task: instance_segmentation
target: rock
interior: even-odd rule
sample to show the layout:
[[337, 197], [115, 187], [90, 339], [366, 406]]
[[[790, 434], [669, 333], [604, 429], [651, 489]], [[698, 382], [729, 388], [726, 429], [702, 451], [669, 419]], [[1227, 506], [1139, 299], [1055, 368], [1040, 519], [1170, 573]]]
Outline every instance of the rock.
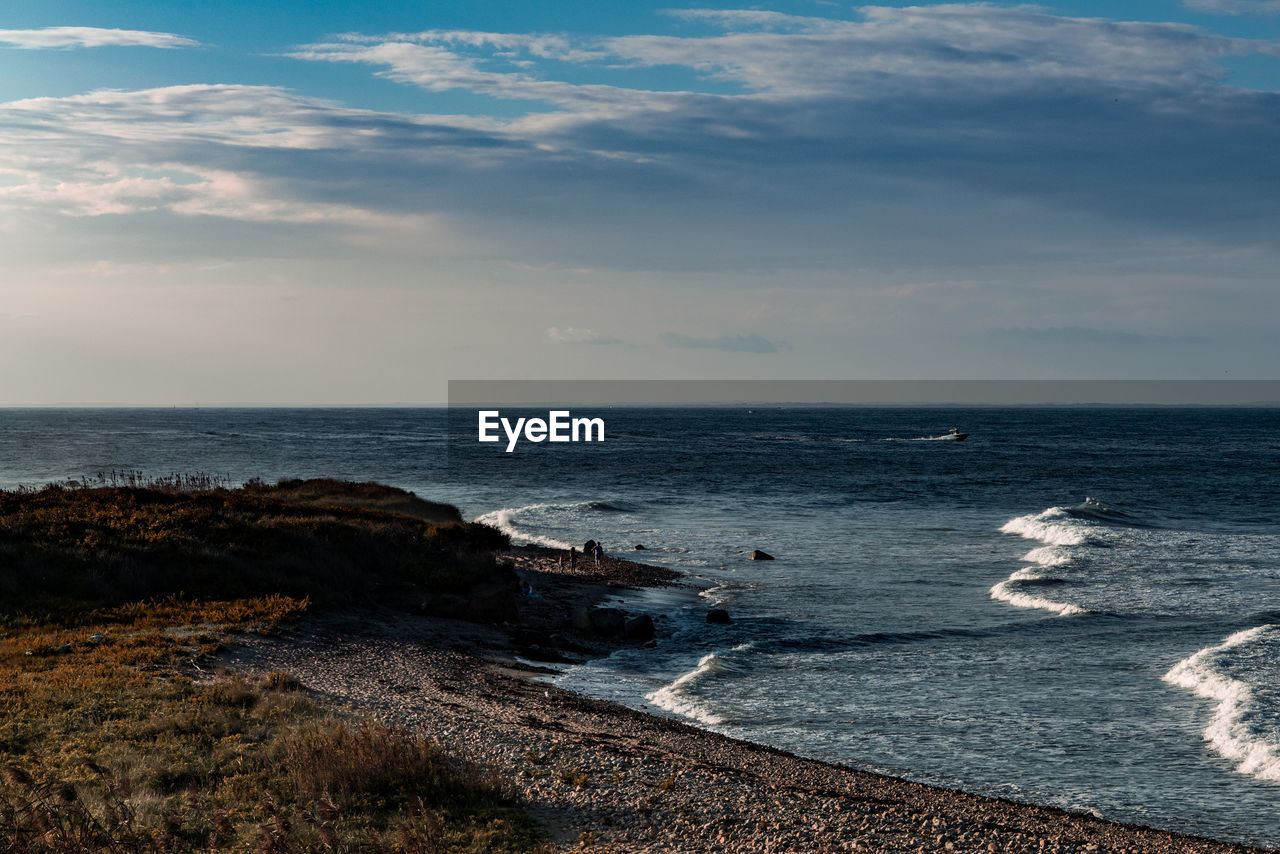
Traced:
[[771, 555], [765, 552], [758, 550], [754, 550], [749, 554], [749, 559], [754, 560], [774, 560], [775, 558]]
[[419, 606], [422, 612], [426, 614], [483, 623], [499, 623], [514, 620], [517, 616], [517, 598], [520, 591], [520, 578], [508, 567], [499, 567], [489, 579], [462, 592], [423, 591]]
[[708, 623], [723, 624], [727, 624], [731, 622], [730, 616], [726, 610], [722, 609], [713, 609], [707, 613], [706, 620]]
[[634, 546], [634, 550], [647, 550], [647, 547], [642, 544], [637, 544]]
[[594, 608], [590, 613], [590, 623], [593, 630], [599, 634], [613, 636], [622, 634], [625, 628], [626, 614], [618, 608]]
[[624, 634], [627, 639], [645, 641], [652, 639], [655, 633], [655, 627], [652, 618], [647, 615], [639, 615], [626, 619], [624, 626]]
[[571, 626], [576, 630], [581, 631], [586, 631], [591, 629], [591, 619], [589, 607], [580, 604], [573, 609], [570, 622]]
[[582, 550], [583, 555], [590, 557], [597, 544], [596, 540], [590, 539], [584, 543]]
[[520, 646], [534, 648], [549, 648], [554, 647], [555, 643], [550, 632], [542, 629], [524, 626], [518, 626], [510, 631], [511, 640]]
[[465, 612], [465, 618], [475, 622], [492, 623], [507, 621], [515, 618], [517, 614], [514, 591], [509, 585], [500, 583], [480, 585], [468, 592]]

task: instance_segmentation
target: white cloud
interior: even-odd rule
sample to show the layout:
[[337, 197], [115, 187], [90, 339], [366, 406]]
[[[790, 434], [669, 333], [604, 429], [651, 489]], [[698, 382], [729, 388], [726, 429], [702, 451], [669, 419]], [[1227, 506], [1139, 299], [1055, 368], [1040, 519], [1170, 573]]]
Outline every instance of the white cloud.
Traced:
[[748, 30], [766, 29], [797, 32], [815, 32], [828, 31], [841, 28], [844, 23], [837, 19], [808, 17], [763, 10], [722, 10], [700, 9], [678, 10], [666, 10], [668, 15], [686, 20], [710, 22], [731, 30], [737, 29]]
[[[379, 75], [434, 91], [458, 88], [499, 97], [547, 101], [579, 111], [676, 109], [695, 92], [667, 93], [615, 86], [566, 83], [537, 75], [537, 59], [615, 67], [685, 66], [711, 79], [739, 84], [751, 92], [790, 97], [837, 94], [846, 98], [883, 98], [885, 91], [948, 84], [955, 87], [979, 85], [1026, 91], [1058, 82], [1102, 82], [1128, 89], [1151, 85], [1178, 86], [1218, 81], [1223, 74], [1216, 61], [1227, 54], [1251, 53], [1280, 54], [1272, 42], [1220, 37], [1174, 23], [1121, 22], [1057, 16], [1028, 7], [1002, 8], [981, 4], [954, 4], [923, 7], [862, 7], [860, 20], [803, 17], [772, 12], [692, 10], [671, 14], [723, 26], [730, 32], [708, 37], [640, 35], [605, 38], [436, 31], [380, 36], [349, 34], [335, 41], [304, 46], [290, 55], [300, 59], [382, 66]], [[1247, 0], [1187, 0], [1226, 7]]]
[[181, 48], [199, 46], [199, 41], [170, 33], [91, 27], [49, 27], [40, 29], [0, 29], [0, 44], [29, 49], [47, 49], [116, 46], [141, 46], [159, 48]]
[[[558, 53], [541, 44], [509, 36], [497, 43], [503, 47], [511, 47], [486, 56], [469, 56], [459, 51], [459, 47], [495, 47], [493, 34], [474, 34], [474, 39], [465, 38], [466, 34], [429, 32], [410, 36], [393, 36], [376, 41], [367, 37], [359, 41], [352, 35], [348, 40], [306, 45], [288, 54], [292, 59], [363, 64], [386, 67], [376, 75], [431, 91], [461, 89], [498, 98], [543, 101], [580, 111], [616, 114], [632, 111], [659, 98], [656, 94], [602, 84], [578, 84], [542, 79], [525, 71], [528, 67], [519, 57], [553, 58], [567, 61], [585, 59], [588, 53], [568, 51]], [[487, 69], [482, 66], [491, 59], [522, 70], [512, 71]]]
[[1190, 10], [1218, 14], [1239, 15], [1262, 14], [1280, 12], [1280, 0], [1183, 0], [1183, 5]]
[[[185, 217], [204, 216], [251, 222], [331, 226], [417, 235], [418, 240], [439, 230], [440, 218], [426, 211], [383, 211], [378, 205], [314, 199], [271, 172], [268, 161], [271, 150], [351, 149], [376, 142], [377, 133], [368, 128], [329, 126], [331, 105], [306, 100], [269, 87], [187, 86], [137, 92], [103, 92], [61, 99], [33, 99], [0, 106], [0, 142], [11, 154], [0, 189], [0, 211], [46, 212], [75, 217], [94, 217], [162, 212]], [[226, 160], [228, 150], [247, 152], [240, 169], [218, 168], [207, 164]]]

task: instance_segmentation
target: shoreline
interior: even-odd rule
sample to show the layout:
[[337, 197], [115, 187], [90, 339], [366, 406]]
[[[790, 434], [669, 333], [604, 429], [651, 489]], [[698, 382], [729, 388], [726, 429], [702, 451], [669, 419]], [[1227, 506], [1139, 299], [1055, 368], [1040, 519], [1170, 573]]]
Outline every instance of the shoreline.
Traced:
[[507, 557], [523, 584], [517, 619], [498, 626], [417, 614], [395, 603], [371, 609], [314, 614], [275, 638], [252, 639], [221, 654], [230, 669], [258, 673], [287, 671], [322, 699], [345, 710], [406, 727], [496, 772], [494, 778], [507, 781], [507, 794], [542, 824], [556, 850], [671, 851], [799, 851], [1214, 852], [1275, 851], [1106, 820], [1056, 808], [962, 792], [802, 757], [778, 749], [717, 734], [680, 721], [564, 690], [534, 679], [549, 672], [530, 661], [572, 663], [607, 654], [622, 645], [652, 642], [603, 634], [581, 618], [605, 598], [641, 587], [679, 584], [679, 573], [611, 556], [599, 568], [581, 556], [576, 571], [557, 565], [561, 550], [532, 546], [513, 548]]

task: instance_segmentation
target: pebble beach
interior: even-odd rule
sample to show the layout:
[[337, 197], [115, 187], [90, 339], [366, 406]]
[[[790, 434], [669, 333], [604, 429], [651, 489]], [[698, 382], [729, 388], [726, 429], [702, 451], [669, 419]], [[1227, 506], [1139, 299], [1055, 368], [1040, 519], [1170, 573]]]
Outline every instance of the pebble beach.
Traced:
[[554, 550], [520, 549], [509, 556], [525, 587], [541, 594], [522, 603], [519, 619], [494, 626], [424, 615], [396, 606], [314, 615], [274, 637], [245, 639], [225, 652], [224, 666], [245, 673], [288, 672], [324, 703], [349, 713], [403, 726], [486, 768], [543, 827], [550, 849], [643, 852], [844, 852], [848, 851], [993, 852], [1242, 852], [1265, 850], [1106, 821], [1090, 815], [962, 793], [808, 759], [560, 689], [538, 680], [548, 671], [528, 659], [531, 652], [544, 660], [605, 654], [618, 642], [573, 629], [573, 614], [624, 588], [679, 583], [671, 571], [611, 557], [598, 564], [581, 558], [573, 568]]

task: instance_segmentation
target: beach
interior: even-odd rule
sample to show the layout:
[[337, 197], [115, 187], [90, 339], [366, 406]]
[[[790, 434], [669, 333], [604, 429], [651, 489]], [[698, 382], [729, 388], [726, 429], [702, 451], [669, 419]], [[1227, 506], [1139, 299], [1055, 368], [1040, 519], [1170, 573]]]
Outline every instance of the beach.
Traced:
[[325, 703], [352, 715], [403, 726], [493, 771], [493, 779], [542, 826], [552, 850], [687, 852], [853, 851], [1024, 852], [1240, 852], [1264, 850], [1101, 820], [1091, 815], [963, 793], [803, 758], [557, 688], [538, 680], [547, 671], [528, 658], [577, 660], [606, 653], [621, 643], [663, 642], [609, 639], [590, 629], [574, 629], [574, 614], [631, 587], [680, 583], [672, 571], [611, 557], [600, 566], [582, 557], [572, 570], [557, 550], [522, 548], [509, 556], [526, 592], [517, 618], [495, 626], [418, 613], [419, 603], [406, 602], [355, 611], [315, 613], [271, 638], [244, 637], [225, 652], [220, 662], [232, 671], [249, 673], [288, 672]]
[[[90, 457], [110, 458], [120, 435], [129, 434], [133, 455], [165, 470], [185, 463], [239, 483], [328, 469], [338, 478], [389, 482], [380, 510], [400, 514], [408, 492], [450, 505], [447, 517], [486, 523], [424, 532], [407, 517], [316, 505], [315, 482], [231, 490], [232, 506], [194, 496], [196, 520], [150, 503], [146, 524], [131, 521], [98, 486], [64, 511], [102, 541], [106, 557], [89, 561], [78, 542], [30, 519], [30, 549], [55, 551], [60, 573], [28, 570], [29, 583], [62, 596], [112, 595], [120, 606], [178, 592], [230, 605], [140, 616], [171, 626], [210, 622], [238, 632], [312, 604], [271, 647], [242, 643], [239, 667], [295, 671], [326, 705], [411, 723], [425, 736], [480, 756], [566, 847], [584, 833], [632, 847], [648, 844], [638, 828], [652, 822], [675, 849], [720, 837], [748, 851], [756, 834], [799, 851], [818, 844], [823, 813], [787, 817], [752, 769], [769, 762], [768, 781], [828, 791], [892, 791], [881, 800], [907, 802], [893, 785], [809, 763], [790, 765], [745, 742], [920, 783], [1249, 846], [1280, 846], [1276, 799], [1280, 758], [1275, 584], [1280, 552], [1273, 482], [1275, 411], [1180, 410], [1160, 413], [1122, 409], [772, 411], [618, 410], [609, 415], [619, 434], [594, 461], [549, 467], [541, 455], [450, 455], [452, 470], [432, 480], [410, 461], [439, 457], [446, 433], [430, 411], [23, 412], [10, 418], [10, 457], [25, 460], [16, 483], [37, 483], [58, 471], [95, 471], [66, 453], [65, 430], [82, 435]], [[944, 810], [935, 796], [913, 807], [897, 842], [874, 841], [857, 801], [841, 802], [828, 845], [1018, 847], [1087, 845], [1094, 838], [1043, 817], [954, 836], [970, 802], [1002, 816], [1000, 802], [964, 801]], [[9, 662], [16, 673], [37, 665], [71, 673], [85, 656], [120, 669], [118, 646], [77, 647], [88, 636], [120, 629], [88, 623], [77, 636], [12, 641], [17, 654], [44, 645], [51, 655]], [[74, 708], [43, 688], [15, 705], [39, 739]], [[138, 747], [138, 766], [162, 768], [198, 755], [201, 740], [177, 733], [172, 759]], [[932, 423], [984, 424], [963, 443], [886, 439], [932, 435]], [[129, 732], [149, 732], [154, 685], [119, 698], [137, 710]], [[559, 558], [591, 536], [613, 555], [600, 569], [581, 553], [574, 573]], [[713, 748], [736, 794], [721, 796], [697, 757]], [[266, 690], [257, 706], [226, 710], [251, 731], [258, 712], [287, 701]], [[179, 536], [179, 560], [145, 537], [154, 524]], [[626, 629], [629, 611], [654, 617], [652, 640], [640, 619], [626, 642], [598, 631]], [[178, 799], [164, 779], [130, 771], [135, 785]], [[305, 739], [303, 711], [271, 740]], [[199, 681], [182, 691], [217, 698], [226, 686]], [[454, 560], [455, 535], [473, 542], [475, 554]], [[501, 537], [567, 551], [514, 550]], [[257, 750], [255, 773], [272, 774], [270, 752]], [[886, 829], [897, 819], [887, 809], [865, 815]], [[295, 508], [282, 517], [269, 500], [274, 490]], [[254, 550], [227, 550], [229, 524], [237, 542], [260, 543]], [[655, 441], [655, 423], [679, 433], [679, 441]], [[708, 624], [710, 609], [726, 609], [732, 622]], [[305, 437], [298, 445], [276, 441], [285, 428]], [[1129, 835], [1115, 849], [1156, 845]], [[495, 548], [513, 570], [492, 572]], [[250, 471], [240, 446], [262, 452]], [[620, 755], [616, 735], [638, 732]], [[209, 811], [195, 811], [190, 823], [204, 829]], [[241, 599], [266, 616], [245, 619]], [[129, 736], [101, 748], [148, 743]], [[130, 570], [100, 579], [100, 565]], [[37, 496], [14, 499], [34, 514]], [[52, 655], [70, 640], [77, 655]], [[758, 548], [777, 560], [750, 560]]]

